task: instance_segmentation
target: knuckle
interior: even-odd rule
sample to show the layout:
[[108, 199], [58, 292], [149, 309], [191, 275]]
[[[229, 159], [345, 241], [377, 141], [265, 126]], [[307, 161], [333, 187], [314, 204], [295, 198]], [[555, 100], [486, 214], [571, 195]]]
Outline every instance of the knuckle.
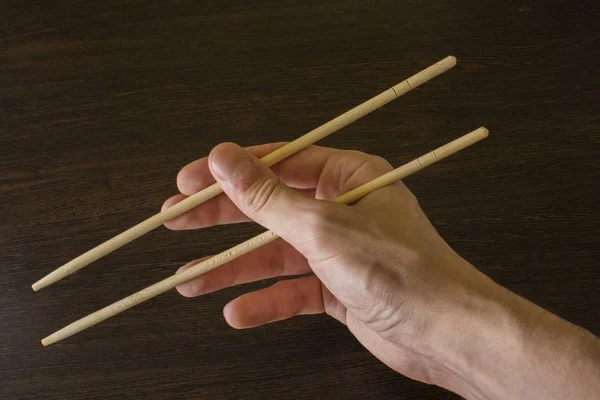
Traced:
[[343, 211], [339, 204], [324, 202], [320, 206], [307, 216], [308, 229], [311, 233], [311, 250], [320, 255], [319, 257], [325, 256], [335, 251], [339, 246], [341, 240], [351, 233], [352, 229], [350, 225], [352, 217]]
[[409, 205], [410, 209], [414, 212], [418, 212], [420, 209], [420, 204], [418, 198], [405, 186], [406, 191], [405, 189], [406, 196], [405, 196], [407, 204]]
[[380, 167], [383, 169], [387, 169], [389, 170], [393, 169], [392, 165], [384, 158], [380, 156], [374, 155], [370, 155], [371, 162]]
[[356, 150], [344, 150], [345, 153], [351, 158], [364, 159], [367, 154], [363, 152]]
[[420, 209], [420, 203], [418, 198], [409, 190], [408, 193], [408, 197], [410, 202], [415, 209]]
[[403, 203], [407, 205], [409, 209], [415, 211], [420, 210], [420, 204], [418, 199], [412, 191], [401, 181], [398, 181], [393, 184], [395, 187], [400, 189], [400, 192]]
[[362, 152], [354, 150], [347, 150], [347, 154], [351, 157], [359, 160], [368, 167], [379, 170], [390, 170], [394, 167], [384, 158], [380, 156]]
[[309, 223], [314, 231], [318, 236], [329, 234], [336, 226], [339, 219], [338, 214], [338, 208], [335, 204], [328, 202], [320, 202], [319, 206], [314, 211], [311, 215]]
[[274, 199], [274, 195], [279, 185], [279, 179], [275, 176], [270, 176], [268, 177], [262, 178], [254, 182], [247, 190], [243, 197], [243, 201], [249, 210], [254, 214], [262, 213], [269, 208]]
[[356, 151], [348, 151], [347, 166], [352, 172], [346, 179], [346, 183], [353, 181], [353, 186], [357, 183], [365, 183], [366, 181], [382, 175], [394, 169], [389, 162], [382, 157]]
[[366, 164], [366, 168], [370, 171], [375, 174], [383, 174], [388, 172], [393, 169], [392, 165], [384, 158], [376, 155], [367, 154], [365, 162]]
[[[266, 269], [268, 277], [275, 277], [279, 276], [284, 275], [285, 271], [285, 258], [280, 252], [278, 255], [272, 255], [267, 259], [266, 264]], [[282, 256], [283, 257], [278, 257], [280, 253]]]

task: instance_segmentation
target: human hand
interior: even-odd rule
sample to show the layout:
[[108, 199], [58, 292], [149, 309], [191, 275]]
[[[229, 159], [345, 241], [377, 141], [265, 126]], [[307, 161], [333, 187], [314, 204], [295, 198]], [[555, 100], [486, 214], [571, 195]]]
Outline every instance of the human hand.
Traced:
[[[399, 372], [425, 382], [434, 382], [435, 367], [428, 360], [429, 336], [433, 330], [432, 320], [447, 307], [448, 300], [478, 275], [476, 270], [457, 256], [441, 238], [421, 210], [415, 198], [401, 182], [371, 194], [352, 206], [310, 199], [332, 199], [392, 169], [384, 159], [358, 152], [312, 147], [275, 166], [273, 173], [240, 148], [231, 144], [223, 144], [214, 149], [210, 157], [214, 173], [228, 197], [220, 196], [166, 224], [171, 229], [191, 229], [220, 224], [254, 220], [278, 233], [282, 239], [178, 287], [183, 296], [195, 296], [233, 285], [283, 275], [297, 275], [315, 272], [312, 276], [282, 281], [269, 288], [245, 295], [227, 305], [224, 312], [229, 325], [238, 328], [252, 327], [302, 314], [326, 312], [346, 325], [371, 352]], [[178, 186], [183, 195], [191, 195], [214, 181], [207, 157], [185, 167], [178, 176]], [[259, 157], [272, 151], [281, 145], [271, 144], [248, 149]], [[181, 195], [168, 200], [164, 206], [169, 206], [185, 197]], [[288, 188], [301, 189], [302, 194]]]
[[[302, 314], [327, 313], [344, 324], [369, 351], [396, 371], [417, 380], [442, 386], [473, 398], [482, 398], [487, 390], [469, 382], [470, 362], [487, 340], [499, 339], [499, 334], [521, 331], [522, 308], [531, 309], [531, 305], [497, 285], [454, 252], [439, 235], [422, 211], [416, 199], [401, 182], [377, 191], [350, 206], [319, 200], [330, 200], [392, 169], [384, 159], [358, 152], [311, 147], [276, 165], [272, 172], [257, 160], [282, 144], [271, 144], [249, 148], [248, 152], [233, 144], [220, 144], [207, 157], [191, 163], [178, 174], [177, 184], [182, 194], [167, 200], [163, 207], [168, 207], [218, 180], [227, 196], [219, 196], [166, 224], [170, 229], [194, 229], [219, 224], [237, 223], [253, 220], [277, 233], [281, 239], [177, 287], [182, 295], [192, 297], [233, 285], [279, 276], [315, 274], [279, 282], [271, 287], [244, 295], [230, 302], [224, 309], [225, 319], [234, 328], [248, 328]], [[472, 345], [473, 349], [465, 352], [464, 346]]]

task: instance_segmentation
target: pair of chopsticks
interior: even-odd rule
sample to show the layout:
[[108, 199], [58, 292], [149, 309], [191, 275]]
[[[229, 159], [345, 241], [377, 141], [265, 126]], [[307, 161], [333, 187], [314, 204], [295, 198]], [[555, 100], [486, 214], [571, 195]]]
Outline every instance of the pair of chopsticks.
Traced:
[[[175, 287], [267, 244], [280, 237], [275, 233], [268, 231], [203, 261], [180, 273], [167, 278], [70, 324], [42, 340], [44, 346], [60, 341]], [[271, 166], [294, 154], [395, 99], [455, 66], [457, 58], [449, 56], [321, 126], [260, 159], [266, 166]], [[31, 286], [36, 291], [53, 283], [71, 274], [172, 219], [184, 213], [221, 193], [223, 189], [216, 183], [159, 213], [92, 249], [57, 269]], [[339, 203], [350, 204], [378, 189], [386, 186], [426, 167], [487, 137], [488, 129], [481, 127], [353, 190], [333, 200]]]

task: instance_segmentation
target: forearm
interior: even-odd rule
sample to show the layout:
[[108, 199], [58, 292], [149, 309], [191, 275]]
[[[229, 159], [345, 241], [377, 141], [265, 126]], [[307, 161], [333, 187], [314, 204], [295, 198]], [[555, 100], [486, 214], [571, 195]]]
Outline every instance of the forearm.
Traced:
[[483, 276], [477, 290], [473, 290], [461, 307], [460, 313], [462, 317], [457, 319], [457, 334], [446, 339], [445, 374], [439, 384], [470, 399], [599, 399], [600, 392], [600, 340], [589, 332], [561, 319], [494, 283]]

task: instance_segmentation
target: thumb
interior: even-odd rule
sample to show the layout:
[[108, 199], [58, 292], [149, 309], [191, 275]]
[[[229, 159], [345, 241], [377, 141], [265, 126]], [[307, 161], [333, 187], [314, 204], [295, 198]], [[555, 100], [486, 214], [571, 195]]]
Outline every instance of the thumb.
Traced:
[[230, 143], [223, 143], [216, 146], [209, 155], [209, 167], [212, 174], [228, 196], [243, 213], [261, 225], [273, 231], [295, 247], [310, 240], [313, 236], [311, 226], [321, 214], [320, 210], [328, 203], [309, 198], [288, 187], [266, 166], [259, 159], [236, 144]]

